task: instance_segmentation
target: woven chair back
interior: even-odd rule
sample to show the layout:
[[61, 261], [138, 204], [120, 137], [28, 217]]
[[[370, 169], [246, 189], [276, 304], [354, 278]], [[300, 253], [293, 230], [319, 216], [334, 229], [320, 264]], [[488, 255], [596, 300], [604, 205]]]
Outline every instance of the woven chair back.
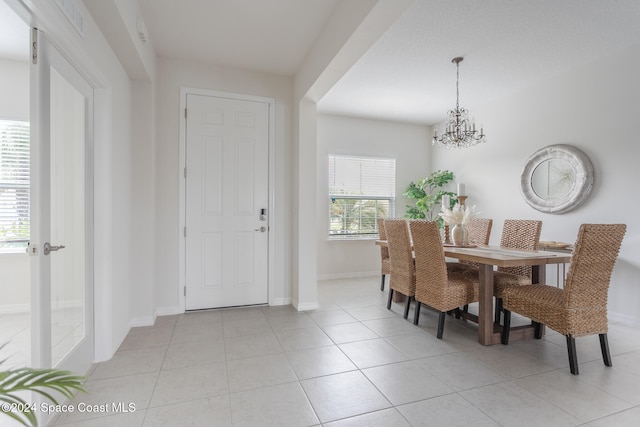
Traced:
[[[490, 240], [490, 235], [492, 227], [492, 219], [482, 218], [472, 218], [467, 227], [467, 230], [469, 234], [469, 243], [475, 245], [488, 245]], [[459, 263], [477, 267], [479, 267], [478, 263], [471, 261], [460, 260]]]
[[469, 242], [472, 244], [488, 245], [490, 240], [490, 236], [492, 227], [492, 219], [482, 218], [472, 218], [467, 228], [469, 235]]
[[391, 268], [390, 287], [408, 296], [413, 296], [415, 292], [415, 271], [412, 251], [410, 234], [407, 221], [403, 219], [385, 219], [384, 224], [387, 240], [389, 252]]
[[442, 301], [444, 297], [448, 279], [446, 264], [439, 230], [436, 223], [422, 220], [414, 220], [409, 223], [412, 236], [415, 254], [416, 282], [416, 299], [426, 303], [433, 307], [438, 305], [433, 301]]
[[[379, 234], [379, 239], [382, 240], [387, 240], [384, 224], [385, 219], [383, 218], [378, 218], [377, 221], [378, 228]], [[389, 258], [389, 251], [387, 247], [381, 246], [381, 260], [383, 261]]]
[[576, 241], [564, 289], [564, 305], [569, 308], [606, 308], [607, 304], [608, 290], [611, 276], [627, 226], [623, 224], [582, 224]]
[[[500, 247], [511, 249], [534, 250], [537, 248], [540, 237], [542, 225], [542, 221], [534, 220], [505, 220], [501, 238]], [[497, 270], [517, 275], [532, 278], [532, 266], [519, 266], [517, 267], [501, 267]]]

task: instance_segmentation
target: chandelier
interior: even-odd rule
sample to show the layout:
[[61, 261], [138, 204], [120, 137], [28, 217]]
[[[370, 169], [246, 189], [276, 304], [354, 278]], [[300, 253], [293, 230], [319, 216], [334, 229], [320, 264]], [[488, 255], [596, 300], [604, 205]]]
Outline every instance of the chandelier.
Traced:
[[435, 130], [432, 144], [441, 146], [449, 149], [454, 148], [467, 148], [477, 144], [485, 142], [485, 136], [481, 127], [479, 134], [476, 129], [475, 121], [469, 119], [467, 110], [459, 107], [459, 63], [463, 61], [463, 57], [456, 57], [451, 61], [456, 64], [456, 109], [448, 111], [448, 120], [442, 134], [438, 135], [437, 129]]

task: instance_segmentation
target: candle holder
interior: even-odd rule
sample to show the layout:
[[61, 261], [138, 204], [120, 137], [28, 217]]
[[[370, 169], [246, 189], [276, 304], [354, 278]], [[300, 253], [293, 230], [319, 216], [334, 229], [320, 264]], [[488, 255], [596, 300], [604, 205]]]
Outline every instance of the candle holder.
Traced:
[[[456, 233], [453, 238], [454, 243], [457, 245], [467, 246], [469, 244], [468, 237], [468, 233], [467, 226], [463, 224], [457, 224], [451, 232]], [[468, 196], [457, 196], [461, 211], [466, 211], [465, 203]]]
[[444, 227], [444, 243], [449, 244], [451, 243], [450, 236], [450, 228], [448, 224], [445, 224]]

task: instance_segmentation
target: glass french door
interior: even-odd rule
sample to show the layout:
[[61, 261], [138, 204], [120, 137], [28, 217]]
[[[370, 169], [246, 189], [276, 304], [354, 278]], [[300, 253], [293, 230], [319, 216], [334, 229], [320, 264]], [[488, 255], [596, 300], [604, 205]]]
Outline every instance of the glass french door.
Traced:
[[93, 89], [48, 40], [43, 32], [32, 29], [32, 46], [37, 46], [31, 68], [31, 240], [29, 251], [31, 257], [32, 305], [32, 366], [61, 368], [84, 374], [92, 363], [94, 347], [93, 329], [92, 186], [91, 171], [92, 147]]

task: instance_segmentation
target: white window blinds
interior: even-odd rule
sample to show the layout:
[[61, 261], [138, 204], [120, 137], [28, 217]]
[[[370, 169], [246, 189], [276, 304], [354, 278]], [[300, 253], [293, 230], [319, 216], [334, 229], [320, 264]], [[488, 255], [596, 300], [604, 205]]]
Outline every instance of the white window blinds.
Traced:
[[330, 217], [329, 232], [330, 237], [350, 238], [367, 237], [373, 237], [378, 234], [377, 225], [377, 218], [394, 216], [395, 206], [395, 159], [329, 155], [328, 175], [329, 181], [328, 189]]
[[0, 248], [25, 247], [29, 239], [30, 223], [30, 136], [29, 123], [24, 121], [0, 120]]

